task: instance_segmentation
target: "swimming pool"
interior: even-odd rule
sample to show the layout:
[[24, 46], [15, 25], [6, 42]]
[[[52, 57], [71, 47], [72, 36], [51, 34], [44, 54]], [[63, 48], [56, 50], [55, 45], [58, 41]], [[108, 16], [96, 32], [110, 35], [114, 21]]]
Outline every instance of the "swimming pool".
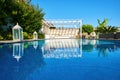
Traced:
[[108, 40], [90, 40], [82, 39], [84, 40], [72, 39], [56, 39], [52, 40], [43, 40], [27, 42], [22, 43], [4, 44], [0, 44], [0, 80], [120, 80], [120, 41]]

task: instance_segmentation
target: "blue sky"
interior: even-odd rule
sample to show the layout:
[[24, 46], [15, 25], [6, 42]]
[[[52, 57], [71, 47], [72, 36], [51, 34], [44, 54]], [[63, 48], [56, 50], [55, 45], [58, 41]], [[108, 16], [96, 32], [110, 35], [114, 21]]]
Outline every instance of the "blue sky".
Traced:
[[32, 0], [32, 4], [39, 5], [39, 7], [43, 9], [43, 11], [45, 14], [44, 18], [47, 19], [81, 19], [83, 20], [83, 24], [92, 24], [95, 28], [98, 25], [97, 20], [98, 19], [100, 19], [102, 21], [105, 19], [103, 18], [108, 18], [108, 25], [116, 26], [120, 27], [120, 0]]

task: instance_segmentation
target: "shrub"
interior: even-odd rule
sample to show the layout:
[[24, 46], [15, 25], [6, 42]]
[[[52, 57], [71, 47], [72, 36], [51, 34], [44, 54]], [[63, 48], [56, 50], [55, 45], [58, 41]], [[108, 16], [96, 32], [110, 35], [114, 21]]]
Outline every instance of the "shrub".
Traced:
[[23, 32], [23, 35], [24, 39], [33, 39], [33, 34], [29, 33], [29, 35], [27, 32]]
[[28, 35], [28, 39], [33, 39], [33, 34], [29, 33]]
[[45, 35], [41, 33], [38, 33], [38, 39], [42, 39], [45, 38]]
[[12, 40], [13, 38], [11, 33], [7, 34], [6, 40]]
[[3, 40], [3, 38], [0, 34], [0, 40]]
[[28, 38], [28, 33], [27, 32], [23, 32], [23, 38], [26, 39]]
[[82, 31], [83, 33], [86, 32], [89, 34], [94, 31], [93, 26], [89, 24], [84, 25], [82, 27]]

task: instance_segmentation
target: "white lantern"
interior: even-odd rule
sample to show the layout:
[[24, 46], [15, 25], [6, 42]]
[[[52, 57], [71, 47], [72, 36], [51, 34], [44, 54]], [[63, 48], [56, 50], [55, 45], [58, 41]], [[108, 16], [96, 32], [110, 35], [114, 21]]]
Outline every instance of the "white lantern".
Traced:
[[33, 39], [36, 40], [38, 39], [38, 35], [36, 31], [33, 33]]
[[13, 35], [13, 40], [15, 41], [19, 41], [23, 40], [23, 30], [18, 24], [17, 22], [17, 26], [16, 24], [12, 29]]

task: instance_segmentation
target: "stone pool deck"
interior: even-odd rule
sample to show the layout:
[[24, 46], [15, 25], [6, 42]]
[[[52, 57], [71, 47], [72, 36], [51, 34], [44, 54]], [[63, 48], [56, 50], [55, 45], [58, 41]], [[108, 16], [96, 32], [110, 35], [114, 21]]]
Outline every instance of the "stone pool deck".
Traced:
[[19, 41], [10, 40], [0, 41], [0, 44], [5, 43], [14, 43], [23, 42], [32, 41], [36, 41], [32, 39], [29, 40], [25, 40]]

